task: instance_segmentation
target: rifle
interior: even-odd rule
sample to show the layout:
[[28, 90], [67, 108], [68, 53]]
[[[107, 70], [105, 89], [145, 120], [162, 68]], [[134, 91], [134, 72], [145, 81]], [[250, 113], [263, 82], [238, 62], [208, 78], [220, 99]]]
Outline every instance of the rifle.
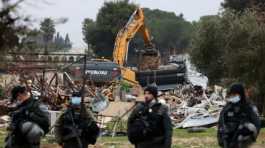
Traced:
[[80, 136], [79, 132], [78, 131], [77, 126], [74, 121], [73, 116], [71, 111], [70, 113], [70, 117], [73, 125], [73, 129], [74, 135], [76, 135], [77, 140], [78, 144], [78, 148], [82, 148], [82, 143], [79, 136]]

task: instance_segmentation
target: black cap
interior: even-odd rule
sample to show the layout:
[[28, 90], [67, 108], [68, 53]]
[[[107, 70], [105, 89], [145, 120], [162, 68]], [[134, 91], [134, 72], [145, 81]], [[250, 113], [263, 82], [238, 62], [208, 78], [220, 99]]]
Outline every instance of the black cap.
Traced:
[[73, 92], [72, 95], [72, 97], [81, 97], [82, 96], [81, 92]]
[[235, 94], [239, 94], [241, 98], [241, 101], [244, 101], [242, 102], [246, 101], [245, 89], [244, 88], [243, 84], [237, 83], [238, 84], [233, 84], [230, 88], [229, 93], [228, 91], [228, 95]]
[[155, 97], [153, 98], [157, 98], [158, 94], [158, 90], [157, 87], [153, 86], [147, 86], [144, 91], [148, 91], [150, 93]]
[[15, 86], [12, 90], [11, 93], [12, 97], [11, 98], [11, 102], [15, 101], [19, 93], [24, 93], [26, 91], [26, 87], [25, 86], [17, 85], [19, 86]]

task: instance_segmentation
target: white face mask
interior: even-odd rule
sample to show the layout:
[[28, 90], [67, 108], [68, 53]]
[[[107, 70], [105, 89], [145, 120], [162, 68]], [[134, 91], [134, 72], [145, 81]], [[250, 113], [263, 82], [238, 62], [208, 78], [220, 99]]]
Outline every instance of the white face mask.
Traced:
[[81, 103], [81, 97], [72, 97], [71, 100], [72, 105], [80, 105]]
[[23, 101], [21, 101], [17, 99], [14, 104], [17, 106], [18, 106], [23, 103], [21, 102]]
[[241, 99], [240, 96], [233, 96], [231, 97], [230, 97], [226, 100], [229, 102], [234, 103], [238, 103], [240, 100]]

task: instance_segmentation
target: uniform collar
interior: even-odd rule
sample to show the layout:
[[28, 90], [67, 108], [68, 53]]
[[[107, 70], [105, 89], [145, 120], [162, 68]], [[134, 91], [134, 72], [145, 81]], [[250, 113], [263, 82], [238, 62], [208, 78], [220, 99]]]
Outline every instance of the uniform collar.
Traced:
[[31, 101], [32, 103], [33, 98], [31, 96], [30, 98], [24, 101], [16, 107], [18, 107], [18, 108], [22, 106], [24, 106], [30, 103]]
[[158, 103], [157, 99], [154, 99], [150, 102], [144, 103], [150, 108], [157, 104]]

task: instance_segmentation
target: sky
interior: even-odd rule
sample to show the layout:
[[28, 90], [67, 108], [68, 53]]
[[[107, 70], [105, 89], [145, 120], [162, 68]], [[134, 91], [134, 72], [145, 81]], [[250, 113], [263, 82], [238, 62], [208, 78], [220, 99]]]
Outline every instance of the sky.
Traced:
[[[54, 19], [62, 18], [68, 18], [67, 23], [63, 24], [56, 24], [56, 31], [60, 32], [63, 36], [68, 32], [74, 48], [83, 48], [87, 45], [83, 42], [82, 27], [82, 21], [86, 18], [92, 18], [94, 21], [99, 10], [103, 5], [104, 1], [111, 1], [109, 0], [33, 0], [26, 3], [22, 5], [22, 14], [31, 16], [35, 20], [31, 27], [39, 27], [38, 25], [41, 20], [46, 17], [50, 17]], [[137, 4], [141, 7], [147, 7], [153, 9], [160, 9], [166, 11], [174, 12], [177, 14], [184, 13], [184, 18], [190, 21], [194, 21], [199, 20], [200, 17], [206, 15], [213, 15], [218, 13], [221, 7], [220, 5], [223, 0], [129, 0]]]

